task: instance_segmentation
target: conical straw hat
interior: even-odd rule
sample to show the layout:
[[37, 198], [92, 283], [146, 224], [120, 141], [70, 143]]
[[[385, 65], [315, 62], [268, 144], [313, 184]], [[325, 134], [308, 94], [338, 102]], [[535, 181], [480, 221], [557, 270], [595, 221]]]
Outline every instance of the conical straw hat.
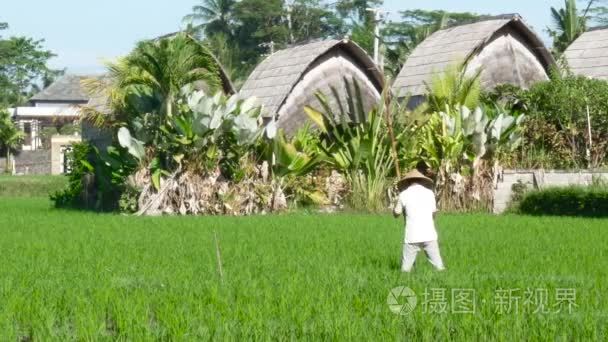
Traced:
[[416, 170], [412, 170], [403, 177], [398, 183], [400, 185], [404, 184], [405, 182], [413, 180], [420, 180], [428, 182], [432, 184], [434, 182], [430, 178], [422, 174], [420, 171]]

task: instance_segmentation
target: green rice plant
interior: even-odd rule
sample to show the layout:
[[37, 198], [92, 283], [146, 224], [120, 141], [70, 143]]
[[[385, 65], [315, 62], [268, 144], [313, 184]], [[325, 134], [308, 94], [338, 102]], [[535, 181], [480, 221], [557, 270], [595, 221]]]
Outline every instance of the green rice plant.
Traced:
[[52, 176], [48, 175], [40, 176], [18, 176], [0, 175], [0, 197], [48, 197], [50, 194], [60, 190], [66, 186], [67, 180], [66, 176]]
[[[386, 215], [353, 214], [325, 215], [298, 214], [242, 217], [139, 217], [53, 209], [45, 198], [1, 198], [0, 203], [0, 249], [3, 255], [0, 270], [0, 341], [103, 340], [345, 340], [418, 341], [453, 340], [460, 341], [581, 340], [604, 341], [608, 335], [608, 274], [605, 270], [607, 229], [606, 220], [556, 217], [470, 215], [439, 215], [436, 223], [447, 272], [435, 272], [421, 253], [411, 275], [399, 272], [403, 237], [403, 222]], [[411, 313], [396, 316], [386, 301], [393, 288], [408, 286], [417, 296], [417, 304]], [[459, 312], [459, 290], [469, 290], [476, 306], [471, 312]], [[574, 290], [572, 311], [559, 303], [561, 289]], [[504, 298], [504, 290], [514, 291]]]

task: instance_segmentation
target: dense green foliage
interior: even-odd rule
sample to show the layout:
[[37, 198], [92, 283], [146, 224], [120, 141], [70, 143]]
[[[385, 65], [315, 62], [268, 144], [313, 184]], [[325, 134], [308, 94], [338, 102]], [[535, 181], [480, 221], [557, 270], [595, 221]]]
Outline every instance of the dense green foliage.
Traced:
[[549, 188], [538, 191], [527, 192], [519, 204], [519, 211], [524, 214], [537, 215], [576, 216], [587, 217], [608, 217], [608, 188], [604, 187], [592, 187], [573, 186], [562, 188]]
[[451, 108], [455, 108], [459, 106], [465, 106], [469, 108], [476, 108], [480, 105], [481, 83], [480, 78], [481, 74], [481, 70], [471, 75], [467, 73], [465, 64], [460, 63], [458, 64], [449, 66], [441, 73], [434, 74], [429, 82], [426, 86], [427, 97], [425, 106], [428, 111], [433, 112], [438, 112], [446, 110], [446, 107]]
[[384, 25], [387, 15], [383, 13], [381, 21], [377, 23], [374, 14], [369, 9], [382, 5], [382, 0], [341, 0], [329, 3], [318, 0], [269, 1], [245, 0], [203, 0], [192, 9], [192, 13], [184, 17], [184, 22], [190, 31], [198, 33], [200, 38], [211, 48], [238, 84], [247, 77], [252, 68], [265, 56], [289, 45], [303, 43], [316, 39], [349, 37], [369, 52], [373, 53], [374, 31], [376, 25], [384, 26], [380, 38], [385, 47], [386, 67], [389, 74], [395, 76], [399, 71], [407, 55], [421, 42], [432, 33], [449, 25], [456, 25], [479, 18], [477, 14], [440, 11], [413, 10], [401, 12], [401, 19]]
[[[442, 251], [448, 271], [436, 274], [422, 255], [411, 276], [400, 274], [399, 266], [404, 224], [387, 216], [347, 215], [332, 216], [312, 215], [267, 216], [244, 218], [211, 217], [193, 218], [143, 218], [50, 210], [47, 200], [1, 199], [0, 204], [0, 246], [4, 256], [0, 272], [0, 339], [5, 340], [267, 340], [301, 339], [366, 340], [604, 340], [607, 335], [608, 275], [605, 270], [606, 221], [562, 218], [502, 217], [483, 215], [440, 216], [438, 222]], [[410, 316], [396, 316], [387, 307], [388, 292], [399, 286], [410, 286], [418, 296], [418, 306]], [[474, 289], [477, 307], [474, 314], [452, 314], [454, 289]], [[424, 291], [434, 288], [446, 288], [447, 314], [425, 310]], [[548, 290], [547, 313], [532, 313], [537, 304], [524, 304], [524, 292], [527, 288]], [[499, 289], [519, 289], [520, 303], [512, 302], [511, 311], [499, 313], [497, 294]], [[556, 290], [576, 289], [575, 308], [557, 313]], [[220, 250], [223, 277], [219, 276], [215, 237]]]
[[[506, 156], [506, 161], [509, 166], [523, 168], [597, 168], [605, 166], [608, 158], [608, 82], [579, 76], [568, 75], [562, 76], [554, 74], [550, 81], [538, 83], [527, 90], [523, 90], [511, 87], [501, 87], [485, 101], [493, 105], [497, 102], [506, 103], [506, 107], [512, 110], [526, 113], [529, 118], [526, 122], [522, 149], [517, 153]], [[592, 147], [589, 142], [588, 109], [591, 121]]]
[[[43, 48], [43, 40], [35, 40], [31, 38], [23, 37], [14, 37], [6, 38], [0, 35], [0, 108], [22, 105], [27, 101], [32, 94], [40, 90], [40, 86], [46, 86], [55, 78], [53, 77], [63, 72], [49, 69], [46, 62], [55, 55]], [[9, 27], [4, 23], [0, 23], [0, 31]]]
[[[300, 43], [319, 38], [340, 37], [346, 33], [346, 16], [365, 5], [368, 1], [341, 1], [336, 4], [340, 10], [334, 9], [318, 0], [297, 0], [286, 3], [281, 0], [262, 1], [250, 0], [235, 1], [231, 0], [204, 0], [192, 8], [192, 13], [184, 17], [184, 23], [188, 26], [188, 30], [195, 33], [213, 50], [237, 83], [244, 79], [263, 56], [292, 44]], [[225, 48], [231, 52], [222, 51]]]
[[51, 194], [61, 190], [66, 186], [67, 180], [66, 176], [51, 176], [47, 175], [43, 176], [6, 176], [0, 175], [0, 197], [47, 197]]
[[92, 148], [88, 143], [72, 144], [72, 150], [67, 157], [70, 161], [71, 159], [72, 169], [68, 176], [68, 184], [66, 189], [59, 190], [51, 195], [51, 200], [54, 201], [56, 207], [63, 208], [86, 208], [88, 205], [86, 196], [84, 193], [86, 185], [84, 178], [88, 173], [86, 165], [89, 164], [90, 155], [94, 152]]
[[101, 211], [111, 211], [119, 209], [119, 201], [124, 192], [130, 190], [126, 178], [135, 171], [136, 164], [124, 149], [119, 149], [111, 147], [105, 152], [101, 153], [94, 147], [87, 143], [72, 144], [73, 148], [68, 157], [72, 166], [72, 170], [68, 175], [68, 183], [66, 188], [56, 192], [50, 196], [56, 208], [89, 209]]
[[5, 165], [4, 169], [5, 173], [11, 173], [11, 157], [14, 151], [18, 149], [24, 137], [24, 134], [13, 121], [9, 113], [0, 109], [0, 151], [4, 152], [3, 156], [5, 157]]
[[557, 9], [552, 7], [551, 12], [552, 18], [554, 22], [554, 29], [548, 29], [549, 34], [551, 35], [553, 39], [554, 49], [557, 54], [563, 53], [568, 47], [572, 43], [583, 33], [586, 31], [587, 16], [583, 13], [579, 13], [577, 6], [577, 0], [564, 0], [564, 8]]
[[554, 53], [559, 56], [582, 34], [588, 29], [596, 25], [605, 25], [608, 21], [608, 9], [606, 0], [564, 0], [564, 8], [558, 8], [551, 7], [551, 15], [553, 22], [553, 26], [546, 29], [553, 40]]
[[[350, 204], [352, 208], [360, 210], [381, 211], [386, 208], [386, 191], [390, 186], [390, 178], [395, 176], [395, 170], [396, 156], [391, 152], [392, 147], [383, 108], [373, 109], [368, 113], [364, 112], [361, 94], [356, 83], [346, 81], [345, 87], [351, 96], [343, 100], [336, 94], [332, 101], [337, 101], [340, 111], [333, 111], [330, 105], [329, 99], [322, 94], [317, 95], [322, 107], [318, 110], [311, 107], [305, 107], [306, 112], [311, 120], [316, 123], [322, 133], [322, 137], [318, 145], [331, 169], [341, 172], [349, 182], [351, 190]], [[334, 94], [338, 93], [334, 88]]]

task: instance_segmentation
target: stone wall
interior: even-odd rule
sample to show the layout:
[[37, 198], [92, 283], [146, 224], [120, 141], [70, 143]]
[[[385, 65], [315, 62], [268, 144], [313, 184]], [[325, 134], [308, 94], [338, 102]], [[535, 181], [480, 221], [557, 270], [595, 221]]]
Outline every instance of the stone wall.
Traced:
[[595, 179], [602, 179], [608, 182], [608, 172], [597, 172], [585, 170], [577, 172], [573, 171], [545, 170], [505, 170], [499, 178], [494, 196], [494, 212], [498, 214], [504, 212], [507, 208], [513, 195], [513, 186], [519, 182], [523, 183], [530, 189], [540, 189], [553, 186], [560, 187], [564, 187], [572, 185], [592, 185]]
[[[21, 174], [44, 175], [51, 174], [51, 150], [37, 150], [35, 151], [22, 151], [17, 155], [13, 157], [15, 161], [15, 170], [17, 174]], [[4, 157], [0, 159], [0, 173], [4, 173], [5, 171], [6, 160]]]

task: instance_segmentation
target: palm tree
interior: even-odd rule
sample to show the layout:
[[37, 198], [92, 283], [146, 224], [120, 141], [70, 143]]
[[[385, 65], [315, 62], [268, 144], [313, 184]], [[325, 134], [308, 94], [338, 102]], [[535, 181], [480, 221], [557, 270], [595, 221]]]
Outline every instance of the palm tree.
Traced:
[[184, 87], [204, 83], [208, 91], [214, 93], [219, 89], [221, 83], [219, 68], [214, 58], [207, 49], [190, 36], [179, 33], [176, 37], [155, 42], [146, 42], [140, 43], [132, 54], [127, 57], [126, 62], [129, 72], [123, 80], [123, 86], [135, 88], [151, 95], [159, 101], [161, 114], [171, 116], [176, 102]]
[[426, 109], [431, 112], [440, 112], [446, 110], [446, 106], [449, 108], [455, 108], [460, 105], [470, 108], [475, 108], [479, 105], [481, 92], [481, 69], [473, 73], [467, 73], [466, 64], [461, 63], [449, 66], [441, 73], [436, 74], [432, 77], [431, 82], [426, 84], [428, 96]]
[[[108, 74], [105, 78], [88, 80], [85, 85], [94, 98], [101, 98], [104, 102], [98, 107], [103, 107], [112, 114], [111, 119], [121, 118], [126, 122], [130, 115], [138, 115], [142, 113], [158, 113], [158, 119], [163, 122], [165, 116], [172, 116], [183, 89], [188, 86], [214, 93], [221, 89], [220, 67], [215, 59], [206, 48], [189, 35], [181, 33], [173, 37], [154, 41], [141, 42], [131, 54], [115, 63], [108, 64]], [[96, 108], [88, 108], [84, 110], [89, 121], [96, 121], [101, 115], [95, 115]]]
[[201, 0], [201, 4], [197, 5], [192, 8], [192, 13], [184, 17], [183, 21], [196, 31], [202, 30], [206, 36], [210, 36], [219, 33], [221, 33], [228, 37], [232, 37], [232, 30], [231, 26], [233, 9], [236, 2], [235, 0]]
[[566, 50], [570, 44], [586, 31], [586, 19], [585, 15], [580, 15], [577, 9], [576, 0], [565, 0], [564, 8], [558, 9], [552, 7], [551, 12], [555, 30], [550, 29], [548, 30], [554, 41], [554, 48], [557, 53], [560, 54]]
[[21, 143], [24, 138], [24, 133], [18, 129], [12, 120], [8, 112], [4, 111], [0, 111], [0, 146], [5, 150], [6, 156], [6, 162], [5, 171], [6, 173], [10, 172], [10, 162], [12, 151], [18, 149]]

